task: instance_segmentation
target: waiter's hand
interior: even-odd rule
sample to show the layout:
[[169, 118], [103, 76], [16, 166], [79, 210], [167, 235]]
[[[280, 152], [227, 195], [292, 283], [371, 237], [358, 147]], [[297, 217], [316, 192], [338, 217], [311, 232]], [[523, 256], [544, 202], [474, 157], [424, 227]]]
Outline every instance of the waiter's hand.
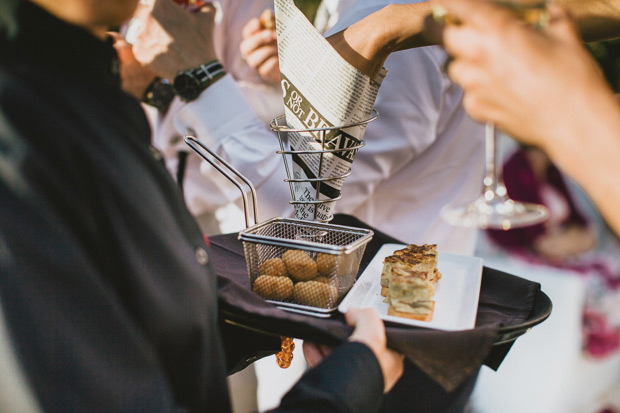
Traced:
[[240, 53], [250, 67], [254, 69], [265, 81], [276, 84], [280, 82], [280, 75], [277, 44], [277, 39], [275, 27], [266, 28], [259, 18], [253, 18], [246, 23], [242, 30], [243, 41], [240, 44]]
[[[384, 380], [384, 393], [389, 392], [401, 376], [404, 368], [404, 359], [403, 355], [387, 348], [385, 330], [383, 322], [380, 318], [376, 310], [369, 308], [360, 309], [352, 308], [344, 315], [348, 325], [355, 327], [355, 328], [348, 341], [355, 341], [363, 343], [371, 349], [377, 358], [383, 374]], [[312, 368], [330, 354], [331, 348], [327, 346], [310, 343], [304, 341], [303, 349], [306, 360]]]
[[180, 71], [192, 69], [211, 61], [217, 59], [213, 42], [214, 17], [216, 11], [212, 3], [207, 3], [195, 12], [188, 11], [171, 0], [146, 0], [138, 6], [135, 16], [142, 23], [136, 35], [136, 39], [133, 46], [133, 52], [137, 60], [142, 64], [149, 67], [159, 77], [172, 80]]
[[371, 308], [357, 309], [352, 307], [345, 315], [347, 324], [356, 327], [349, 339], [351, 341], [357, 341], [366, 344], [373, 351], [379, 362], [384, 378], [384, 393], [387, 393], [396, 383], [403, 373], [404, 367], [404, 356], [401, 354], [387, 348], [387, 342], [384, 325], [377, 312]]

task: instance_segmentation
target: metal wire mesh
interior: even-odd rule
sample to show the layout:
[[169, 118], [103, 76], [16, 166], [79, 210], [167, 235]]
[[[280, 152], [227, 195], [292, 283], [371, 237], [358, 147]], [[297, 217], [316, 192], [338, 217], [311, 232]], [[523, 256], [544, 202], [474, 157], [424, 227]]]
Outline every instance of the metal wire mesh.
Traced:
[[372, 237], [373, 231], [341, 226], [280, 218], [276, 218], [259, 225], [240, 232], [240, 237], [243, 241], [245, 255], [252, 288], [256, 293], [286, 309], [317, 314], [327, 314], [335, 310], [340, 300], [350, 289], [355, 281], [366, 245]]
[[[368, 119], [343, 125], [316, 128], [298, 129], [288, 127], [284, 115], [277, 117], [271, 121], [270, 128], [277, 134], [281, 150], [276, 153], [281, 154], [287, 175], [286, 181], [289, 185], [292, 200], [288, 202], [294, 206], [296, 217], [300, 219], [321, 222], [330, 222], [333, 218], [332, 210], [337, 201], [341, 199], [340, 188], [347, 177], [351, 175], [351, 168], [342, 169], [343, 162], [340, 167], [332, 170], [330, 165], [334, 164], [333, 156], [353, 158], [355, 153], [366, 144], [362, 141], [358, 141], [351, 136], [350, 141], [346, 139], [338, 140], [340, 142], [350, 142], [346, 144], [334, 144], [332, 140], [339, 134], [361, 128], [365, 129], [366, 125], [378, 118], [378, 112], [374, 109], [372, 114]], [[290, 136], [305, 136], [311, 143], [304, 149], [295, 150], [290, 147]], [[295, 165], [300, 162], [306, 165], [303, 172], [299, 171], [295, 172]]]
[[[188, 145], [238, 187], [242, 193], [247, 228], [239, 232], [239, 237], [242, 241], [251, 285], [254, 292], [285, 309], [321, 317], [328, 317], [337, 307], [340, 300], [350, 289], [355, 281], [361, 259], [366, 245], [372, 238], [373, 232], [369, 230], [318, 222], [284, 218], [274, 218], [263, 223], [256, 223], [257, 211], [256, 193], [251, 183], [230, 165], [196, 138], [189, 136], [184, 138]], [[249, 208], [250, 204], [253, 208], [255, 225], [249, 226], [250, 219]], [[242, 182], [250, 188], [251, 203], [243, 190]]]

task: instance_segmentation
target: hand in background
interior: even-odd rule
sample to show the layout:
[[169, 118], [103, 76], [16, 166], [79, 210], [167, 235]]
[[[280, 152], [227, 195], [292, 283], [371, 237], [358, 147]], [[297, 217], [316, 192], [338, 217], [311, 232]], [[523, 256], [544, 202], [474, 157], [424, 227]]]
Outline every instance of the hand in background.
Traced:
[[527, 143], [542, 146], [557, 144], [562, 138], [573, 134], [576, 126], [570, 122], [584, 118], [588, 119], [589, 113], [583, 102], [592, 102], [592, 91], [598, 91], [604, 95], [609, 92], [601, 71], [582, 44], [574, 23], [562, 8], [550, 6], [551, 20], [547, 30], [537, 30], [521, 23], [505, 10], [486, 2], [466, 0], [436, 0], [462, 23], [447, 24], [444, 31], [444, 46], [453, 59], [448, 68], [448, 75], [465, 90], [464, 107], [473, 118], [480, 121], [491, 121], [509, 134]]
[[123, 39], [118, 33], [110, 32], [109, 34], [114, 40], [114, 46], [118, 54], [120, 62], [120, 68], [121, 88], [127, 93], [139, 100], [143, 98], [147, 88], [157, 76], [147, 67], [141, 65], [136, 59], [132, 50], [132, 46]]
[[476, 119], [495, 122], [497, 126], [521, 141], [542, 148], [557, 165], [583, 187], [616, 234], [620, 234], [620, 217], [617, 213], [617, 206], [620, 201], [620, 187], [617, 183], [618, 163], [615, 157], [620, 147], [620, 106], [597, 64], [583, 46], [574, 24], [560, 6], [550, 5], [551, 22], [547, 30], [536, 30], [520, 23], [506, 11], [488, 2], [467, 0], [435, 0], [459, 20], [459, 25], [447, 24], [444, 30], [444, 46], [454, 59], [448, 68], [448, 75], [466, 91], [463, 103], [470, 115]]
[[195, 12], [191, 12], [170, 0], [149, 0], [137, 8], [135, 18], [139, 19], [142, 23], [137, 33], [133, 48], [133, 52], [137, 60], [143, 65], [148, 67], [159, 77], [172, 80], [181, 71], [191, 69], [217, 59], [212, 38], [214, 25], [215, 9], [211, 3], [207, 3]]
[[255, 18], [248, 21], [242, 30], [243, 40], [240, 45], [240, 53], [246, 61], [248, 65], [256, 71], [265, 81], [276, 84], [280, 82], [280, 75], [277, 44], [277, 38], [275, 29], [275, 25], [263, 22], [259, 18]]
[[333, 347], [325, 345], [303, 341], [303, 351], [305, 359], [309, 367], [312, 368], [314, 367], [330, 354], [333, 349]]
[[[348, 341], [355, 341], [363, 343], [371, 349], [377, 358], [384, 376], [384, 393], [387, 393], [396, 383], [403, 373], [404, 365], [404, 359], [403, 355], [387, 348], [386, 343], [385, 327], [376, 310], [370, 308], [358, 309], [352, 308], [345, 315], [346, 320], [348, 325], [355, 327], [355, 328]], [[327, 357], [331, 351], [331, 347], [304, 342], [304, 354], [310, 367], [313, 367]]]
[[436, 44], [440, 38], [436, 29], [436, 25], [428, 25], [427, 20], [430, 15], [432, 0], [412, 4], [390, 4], [364, 18], [345, 29], [328, 37], [327, 40], [342, 57], [359, 70], [373, 78], [379, 73], [389, 54], [396, 51]]

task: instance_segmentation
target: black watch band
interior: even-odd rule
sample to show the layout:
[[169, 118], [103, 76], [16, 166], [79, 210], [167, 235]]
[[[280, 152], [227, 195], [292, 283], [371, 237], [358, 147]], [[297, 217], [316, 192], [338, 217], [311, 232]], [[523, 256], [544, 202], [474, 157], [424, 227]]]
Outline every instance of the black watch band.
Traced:
[[167, 111], [175, 95], [173, 87], [167, 79], [155, 78], [148, 87], [143, 97], [142, 102], [154, 107], [163, 112]]
[[181, 72], [175, 77], [173, 85], [176, 93], [179, 97], [185, 101], [193, 101], [207, 88], [226, 73], [221, 63], [217, 61], [212, 61], [212, 62], [205, 64], [193, 69]]

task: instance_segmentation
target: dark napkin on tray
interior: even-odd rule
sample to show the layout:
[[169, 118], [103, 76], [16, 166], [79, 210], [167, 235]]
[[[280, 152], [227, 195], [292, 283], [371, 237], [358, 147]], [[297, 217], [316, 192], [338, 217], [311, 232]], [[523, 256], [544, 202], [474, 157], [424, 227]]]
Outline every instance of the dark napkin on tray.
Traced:
[[[539, 284], [518, 277], [485, 267], [483, 272], [476, 324], [475, 329], [464, 331], [444, 331], [401, 325], [393, 323], [386, 323], [388, 346], [403, 353], [413, 363], [447, 391], [451, 391], [478, 370], [483, 363], [496, 370], [510, 349], [510, 345], [494, 346], [501, 326], [515, 325], [527, 320], [533, 309], [536, 294], [540, 288]], [[352, 332], [351, 327], [347, 326], [343, 315], [336, 311], [332, 317], [325, 319], [284, 311], [265, 301], [251, 291], [242, 244], [236, 233], [210, 237], [211, 249], [211, 261], [219, 279], [218, 296], [223, 317], [256, 330], [276, 335], [287, 336], [328, 344], [336, 344], [345, 340]], [[374, 231], [373, 240], [367, 245], [359, 270], [360, 275], [383, 244], [401, 242], [371, 227], [351, 216], [338, 214], [331, 223], [360, 228], [367, 228]]]

